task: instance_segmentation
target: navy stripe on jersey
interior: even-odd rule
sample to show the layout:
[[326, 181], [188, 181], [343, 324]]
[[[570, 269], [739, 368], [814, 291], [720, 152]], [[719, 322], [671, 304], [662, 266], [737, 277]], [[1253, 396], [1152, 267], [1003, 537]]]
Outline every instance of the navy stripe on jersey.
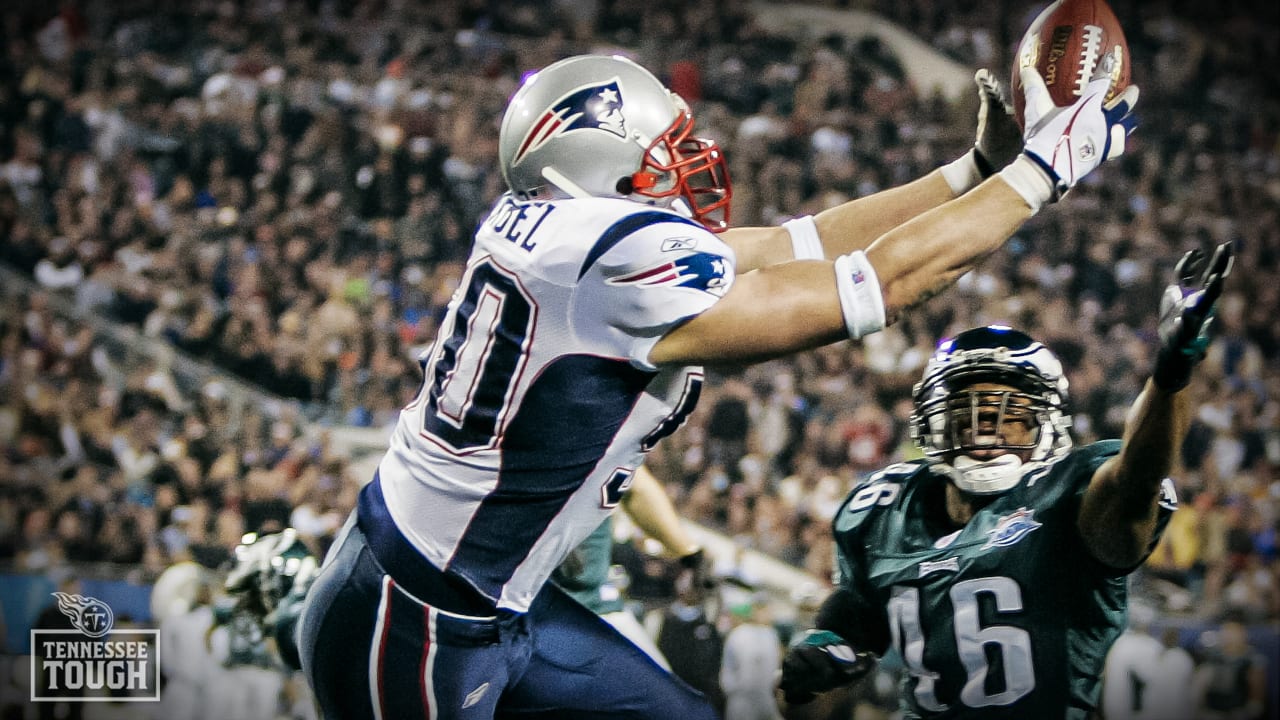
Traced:
[[655, 211], [645, 211], [630, 215], [616, 222], [605, 231], [587, 254], [579, 271], [578, 279], [580, 280], [594, 263], [609, 250], [632, 233], [649, 226], [661, 223], [680, 223], [706, 230], [704, 226], [694, 221], [672, 213]]
[[481, 502], [447, 567], [467, 577], [484, 593], [495, 600], [528, 552], [600, 461], [654, 373], [638, 370], [625, 360], [570, 354], [551, 362], [531, 385], [520, 408], [507, 427], [501, 440], [502, 462], [496, 488]]
[[463, 578], [445, 573], [426, 560], [419, 551], [403, 537], [391, 517], [382, 492], [380, 476], [375, 472], [374, 480], [360, 490], [357, 505], [358, 525], [366, 539], [370, 550], [383, 568], [392, 568], [397, 585], [423, 601], [450, 612], [471, 616], [489, 616], [494, 612], [493, 602], [480, 594]]

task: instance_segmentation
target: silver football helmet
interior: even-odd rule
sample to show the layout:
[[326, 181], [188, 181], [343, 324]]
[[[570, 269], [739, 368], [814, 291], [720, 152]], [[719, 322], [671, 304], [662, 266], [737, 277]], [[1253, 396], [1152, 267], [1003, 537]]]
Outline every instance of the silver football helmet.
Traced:
[[621, 197], [666, 206], [681, 199], [693, 217], [715, 232], [727, 228], [730, 184], [722, 153], [714, 141], [693, 136], [694, 119], [686, 103], [640, 65], [620, 56], [583, 55], [560, 60], [529, 77], [512, 98], [501, 123], [498, 154], [503, 175], [511, 191], [521, 199], [545, 199], [557, 197]]
[[1063, 457], [1072, 445], [1069, 416], [1065, 412], [1068, 384], [1059, 359], [1044, 345], [1019, 331], [996, 325], [970, 329], [940, 343], [913, 392], [912, 434], [925, 453], [962, 490], [975, 494], [994, 494], [1009, 490], [1037, 466]]

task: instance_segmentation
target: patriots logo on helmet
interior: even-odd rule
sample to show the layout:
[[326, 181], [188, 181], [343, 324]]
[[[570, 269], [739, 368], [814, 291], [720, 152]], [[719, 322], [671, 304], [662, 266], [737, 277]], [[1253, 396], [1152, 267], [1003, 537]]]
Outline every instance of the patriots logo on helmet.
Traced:
[[999, 519], [993, 529], [986, 531], [990, 537], [983, 549], [994, 547], [1006, 547], [1014, 545], [1043, 524], [1033, 519], [1034, 510], [1022, 507], [1016, 511]]
[[75, 629], [90, 637], [100, 637], [110, 631], [114, 620], [113, 613], [107, 604], [95, 598], [61, 592], [51, 593], [57, 599], [57, 607], [71, 622]]
[[725, 260], [722, 256], [710, 253], [694, 253], [677, 259], [609, 280], [610, 284], [631, 284], [648, 287], [657, 286], [674, 286], [691, 288], [719, 295], [724, 293], [729, 283], [727, 277], [729, 270]]
[[618, 79], [614, 78], [606, 83], [589, 85], [573, 90], [558, 100], [535, 122], [521, 143], [512, 161], [512, 165], [517, 165], [528, 155], [560, 135], [579, 130], [599, 130], [623, 139], [628, 135], [622, 111], [624, 103]]

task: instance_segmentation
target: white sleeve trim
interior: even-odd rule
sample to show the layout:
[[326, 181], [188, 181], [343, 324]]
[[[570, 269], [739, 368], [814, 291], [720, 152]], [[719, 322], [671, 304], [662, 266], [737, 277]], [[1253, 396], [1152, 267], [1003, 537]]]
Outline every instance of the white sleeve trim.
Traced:
[[886, 312], [882, 292], [875, 270], [861, 250], [838, 257], [834, 263], [839, 297], [848, 335], [854, 339], [879, 331], [886, 326]]
[[788, 220], [781, 225], [788, 230], [792, 242], [794, 258], [798, 260], [805, 259], [825, 259], [825, 252], [812, 214]]

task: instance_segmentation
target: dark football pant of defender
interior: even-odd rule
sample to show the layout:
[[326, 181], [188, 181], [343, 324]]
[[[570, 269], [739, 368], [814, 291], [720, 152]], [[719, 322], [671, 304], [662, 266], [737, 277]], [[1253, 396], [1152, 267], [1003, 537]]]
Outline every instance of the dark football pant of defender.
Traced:
[[717, 718], [704, 696], [656, 664], [608, 624], [552, 584], [545, 585], [526, 615], [479, 608], [416, 552], [392, 526], [377, 478], [361, 492], [355, 523], [349, 522], [309, 593], [298, 640], [303, 666], [323, 715], [328, 720], [437, 718], [441, 720], [492, 718], [640, 718], [696, 720]]

